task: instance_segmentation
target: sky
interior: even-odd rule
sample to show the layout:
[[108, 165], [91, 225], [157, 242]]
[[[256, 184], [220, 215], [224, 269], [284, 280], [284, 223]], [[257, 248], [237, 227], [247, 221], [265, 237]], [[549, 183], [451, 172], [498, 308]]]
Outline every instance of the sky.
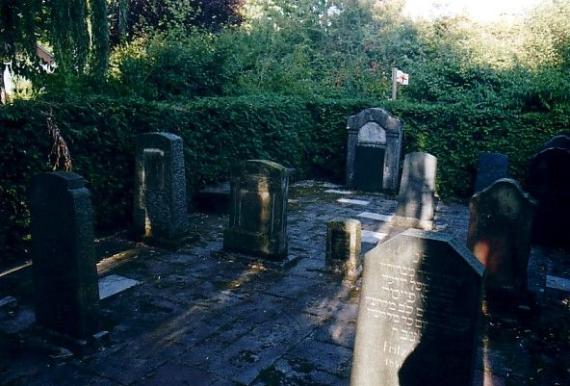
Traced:
[[461, 14], [466, 14], [473, 19], [483, 22], [495, 21], [501, 18], [508, 18], [518, 14], [522, 14], [539, 4], [542, 0], [408, 0], [404, 9], [405, 14], [413, 18], [421, 18], [432, 19], [439, 16], [451, 16]]

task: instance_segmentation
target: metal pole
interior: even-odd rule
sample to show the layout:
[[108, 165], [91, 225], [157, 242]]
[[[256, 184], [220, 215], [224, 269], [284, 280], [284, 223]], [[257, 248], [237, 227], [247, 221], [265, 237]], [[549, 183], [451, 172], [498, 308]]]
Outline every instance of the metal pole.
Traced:
[[397, 96], [397, 69], [398, 68], [394, 67], [392, 69], [392, 100], [396, 100]]

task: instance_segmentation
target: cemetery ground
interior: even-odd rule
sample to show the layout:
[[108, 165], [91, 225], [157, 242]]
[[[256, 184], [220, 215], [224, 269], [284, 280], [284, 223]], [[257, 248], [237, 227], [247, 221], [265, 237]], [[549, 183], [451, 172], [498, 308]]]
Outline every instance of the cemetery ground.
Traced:
[[[284, 263], [274, 263], [222, 251], [222, 233], [229, 220], [226, 214], [194, 211], [190, 216], [191, 236], [183, 246], [175, 251], [132, 242], [125, 232], [97, 240], [101, 297], [101, 330], [109, 331], [84, 345], [51, 335], [34, 324], [31, 288], [31, 271], [28, 267], [0, 277], [0, 363], [0, 385], [349, 385], [361, 281], [353, 282], [336, 277], [325, 270], [325, 242], [327, 222], [336, 217], [356, 218], [362, 222], [362, 248], [364, 253], [380, 242], [404, 230], [391, 227], [390, 220], [396, 208], [396, 200], [385, 195], [350, 192], [332, 184], [301, 181], [290, 188], [288, 223], [289, 254]], [[481, 335], [473, 385], [570, 385], [570, 281], [570, 260], [567, 251], [533, 246], [529, 268], [529, 285], [536, 300], [531, 305], [487, 312], [480, 324]], [[439, 201], [434, 231], [451, 233], [465, 244], [469, 217], [465, 204]], [[114, 294], [123, 285], [130, 288]]]

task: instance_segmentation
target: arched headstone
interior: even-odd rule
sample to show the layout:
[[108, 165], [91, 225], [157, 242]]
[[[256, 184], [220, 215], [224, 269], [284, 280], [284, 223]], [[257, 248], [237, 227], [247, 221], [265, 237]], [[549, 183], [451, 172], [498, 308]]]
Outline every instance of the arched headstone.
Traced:
[[346, 178], [348, 186], [357, 189], [373, 191], [397, 192], [402, 142], [403, 124], [398, 118], [394, 117], [384, 110], [379, 108], [371, 108], [349, 117], [347, 126], [348, 132]]
[[480, 154], [478, 163], [477, 174], [475, 185], [475, 192], [478, 192], [484, 189], [490, 185], [495, 181], [499, 179], [508, 177], [508, 158], [505, 154], [485, 152]]

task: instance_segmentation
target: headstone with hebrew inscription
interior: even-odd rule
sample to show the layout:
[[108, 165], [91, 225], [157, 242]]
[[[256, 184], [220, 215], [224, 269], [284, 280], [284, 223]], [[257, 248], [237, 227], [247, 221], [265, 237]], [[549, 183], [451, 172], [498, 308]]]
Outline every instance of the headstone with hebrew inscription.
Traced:
[[93, 217], [90, 194], [82, 177], [72, 172], [55, 172], [41, 174], [33, 178], [29, 193], [31, 217], [32, 250], [36, 319], [39, 324], [59, 333], [77, 338], [85, 338], [96, 332], [98, 325], [99, 296], [94, 246]]
[[511, 179], [499, 179], [482, 191], [472, 196], [470, 203], [470, 217], [468, 237], [468, 246], [479, 261], [486, 267], [487, 271], [485, 286], [488, 290], [501, 291], [516, 294], [523, 294], [527, 289], [527, 273], [531, 244], [531, 232], [535, 202], [522, 189], [517, 182]]
[[356, 337], [350, 386], [447, 386], [470, 385], [475, 357], [481, 299], [483, 267], [467, 249], [447, 235], [410, 229], [370, 250], [365, 256], [362, 286], [357, 324]]
[[570, 216], [570, 149], [558, 148], [546, 148], [530, 158], [527, 179], [527, 188], [532, 197], [538, 201], [533, 224], [533, 241], [542, 244], [566, 247], [570, 247], [570, 233], [568, 223]]
[[348, 186], [357, 189], [369, 191], [397, 192], [402, 143], [403, 123], [397, 118], [380, 108], [370, 108], [348, 118], [348, 132], [346, 178]]
[[287, 256], [287, 208], [288, 186], [288, 170], [280, 164], [264, 160], [248, 160], [237, 165], [232, 172], [231, 182], [230, 213], [229, 225], [224, 231], [224, 249], [272, 259], [281, 259]]
[[508, 174], [508, 158], [505, 154], [485, 152], [480, 154], [478, 164], [476, 181], [475, 182], [475, 192], [479, 192], [490, 185], [495, 181], [502, 178], [507, 178]]
[[437, 166], [437, 158], [430, 154], [422, 152], [414, 152], [406, 155], [405, 157], [402, 176], [398, 198], [398, 205], [394, 216], [392, 220], [393, 225], [397, 227], [410, 227], [428, 230], [433, 229], [433, 221], [435, 213], [435, 189]]
[[182, 240], [186, 233], [188, 225], [186, 189], [186, 182], [183, 147], [183, 142], [181, 138], [171, 133], [147, 133], [139, 136], [137, 141], [134, 210], [134, 231], [136, 236], [155, 243], [169, 245], [176, 245]]

